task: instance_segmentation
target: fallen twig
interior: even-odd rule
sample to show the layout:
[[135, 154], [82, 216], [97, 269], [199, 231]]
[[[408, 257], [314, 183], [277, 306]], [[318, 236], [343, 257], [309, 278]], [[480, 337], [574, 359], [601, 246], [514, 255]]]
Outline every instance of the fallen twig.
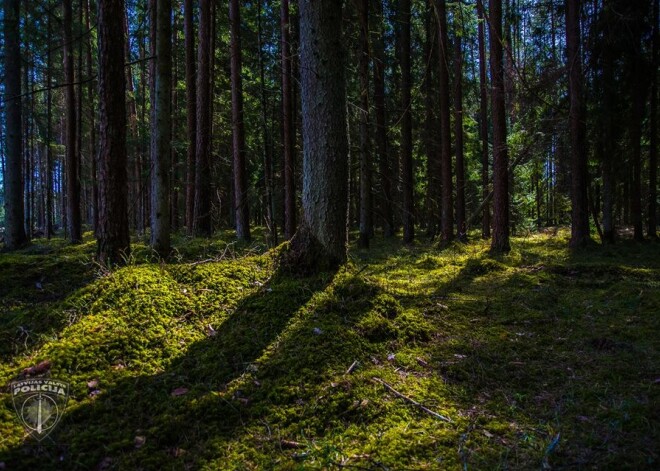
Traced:
[[345, 375], [351, 374], [353, 370], [354, 370], [358, 363], [358, 362], [356, 359], [350, 366], [346, 372], [345, 371]]
[[390, 385], [388, 383], [377, 377], [371, 378], [376, 382], [380, 383], [384, 388], [391, 392], [396, 396], [417, 407], [423, 411], [429, 414], [438, 419], [446, 422], [451, 423], [452, 421], [451, 419], [429, 409], [413, 399], [403, 394], [396, 390]]
[[307, 445], [295, 441], [282, 439], [281, 438], [280, 443], [283, 448], [291, 448], [295, 449], [300, 448], [305, 448], [306, 446]]

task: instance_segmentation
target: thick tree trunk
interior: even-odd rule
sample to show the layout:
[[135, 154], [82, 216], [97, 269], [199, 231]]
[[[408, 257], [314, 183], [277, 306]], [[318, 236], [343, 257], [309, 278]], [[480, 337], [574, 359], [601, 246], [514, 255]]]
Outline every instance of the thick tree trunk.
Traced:
[[302, 200], [303, 218], [301, 226], [292, 243], [292, 252], [296, 258], [295, 267], [300, 270], [315, 270], [336, 267], [346, 261], [347, 235], [347, 205], [348, 149], [345, 104], [344, 59], [341, 37], [342, 21], [342, 4], [333, 0], [301, 0], [299, 5], [300, 11], [300, 43], [301, 63], [306, 65], [301, 70], [301, 78], [303, 133], [303, 196]]
[[[486, 63], [487, 62], [485, 46], [485, 29], [484, 25], [485, 21], [484, 9], [482, 0], [477, 0], [478, 26], [479, 70], [480, 104], [479, 123], [479, 127], [481, 143], [481, 176], [482, 196], [484, 200], [489, 193], [489, 157], [488, 134], [488, 107]], [[490, 208], [488, 204], [483, 207], [482, 226], [482, 238], [490, 238]]]
[[649, 128], [650, 135], [649, 164], [649, 191], [648, 224], [647, 235], [652, 238], [657, 238], [657, 175], [658, 161], [657, 161], [658, 149], [658, 69], [660, 65], [659, 56], [660, 46], [659, 19], [659, 6], [660, 0], [654, 0], [653, 9], [653, 36], [651, 78], [650, 123]]
[[453, 195], [451, 143], [450, 103], [449, 82], [449, 47], [447, 27], [446, 0], [439, 0], [437, 4], [439, 44], [439, 76], [440, 98], [440, 132], [441, 146], [440, 144], [442, 173], [441, 228], [442, 240], [444, 245], [454, 239], [453, 222]]
[[464, 151], [463, 106], [462, 70], [463, 58], [462, 43], [461, 39], [462, 29], [459, 31], [458, 26], [456, 29], [454, 56], [454, 78], [455, 82], [454, 105], [454, 124], [456, 164], [456, 220], [458, 237], [462, 242], [467, 242], [467, 232], [465, 206], [465, 174]]
[[78, 243], [82, 241], [80, 205], [80, 190], [79, 161], [76, 149], [76, 133], [77, 129], [76, 120], [75, 88], [74, 86], [75, 80], [73, 58], [72, 13], [72, 0], [63, 0], [63, 6], [64, 16], [63, 21], [64, 33], [63, 37], [64, 41], [64, 80], [66, 84], [65, 90], [66, 130], [66, 145], [67, 212], [68, 232], [71, 242]]
[[236, 231], [239, 240], [250, 241], [250, 229], [248, 195], [248, 187], [246, 171], [245, 150], [245, 134], [243, 118], [243, 94], [241, 73], [242, 69], [240, 21], [240, 8], [238, 0], [230, 0], [229, 10], [231, 41], [231, 84], [232, 106], [233, 163], [234, 183], [234, 200]]
[[368, 248], [370, 239], [373, 231], [372, 224], [372, 176], [369, 125], [369, 64], [370, 60], [369, 41], [369, 0], [357, 0], [360, 29], [359, 71], [360, 79], [360, 109], [359, 113], [360, 139], [360, 217], [358, 246], [362, 248]]
[[197, 89], [197, 121], [195, 191], [195, 215], [193, 227], [195, 236], [211, 236], [211, 200], [210, 151], [211, 119], [210, 101], [211, 97], [210, 65], [211, 49], [211, 0], [200, 0], [198, 58]]
[[403, 242], [410, 245], [414, 239], [414, 193], [412, 147], [411, 73], [411, 4], [410, 0], [400, 0], [399, 5], [400, 39], [401, 95], [402, 116], [401, 121], [401, 166], [402, 202]]
[[490, 18], [489, 27], [490, 51], [490, 65], [492, 85], [491, 103], [492, 109], [493, 135], [493, 152], [494, 156], [493, 171], [493, 223], [491, 249], [494, 253], [506, 253], [510, 251], [509, 232], [509, 193], [508, 154], [506, 133], [505, 99], [502, 40], [502, 0], [489, 0], [489, 7]]
[[374, 95], [374, 101], [376, 125], [375, 133], [376, 149], [378, 156], [379, 177], [381, 188], [380, 206], [381, 210], [383, 234], [386, 238], [394, 235], [394, 224], [392, 190], [392, 176], [387, 143], [387, 128], [385, 98], [385, 48], [383, 36], [383, 9], [381, 0], [373, 1], [374, 11], [374, 17], [378, 25], [375, 29], [373, 44]]
[[580, 29], [580, 8], [578, 0], [566, 0], [566, 37], [569, 81], [568, 86], [570, 103], [569, 118], [569, 124], [571, 148], [571, 188], [572, 210], [571, 238], [569, 244], [573, 248], [585, 247], [591, 240], [589, 226], [587, 150], [585, 146], [586, 123], [584, 116], [582, 81], [582, 59], [580, 51], [581, 38]]
[[184, 0], [184, 24], [185, 46], [186, 76], [186, 93], [187, 137], [188, 141], [187, 154], [186, 191], [186, 209], [185, 222], [188, 233], [192, 234], [194, 215], [195, 185], [196, 132], [197, 123], [196, 104], [196, 77], [195, 62], [196, 60], [193, 15], [193, 0]]
[[124, 0], [99, 0], [98, 16], [100, 121], [99, 182], [99, 210], [98, 255], [102, 263], [121, 263], [130, 248], [127, 208], [127, 178], [125, 81], [124, 66], [124, 37], [116, 32], [121, 31], [124, 12]]
[[152, 137], [156, 151], [152, 153], [151, 196], [151, 247], [162, 256], [168, 256], [170, 249], [170, 176], [172, 110], [171, 105], [171, 82], [172, 66], [171, 23], [172, 5], [171, 0], [159, 0], [156, 15], [156, 65], [155, 88], [155, 114], [156, 122], [153, 130], [156, 134]]
[[295, 183], [295, 143], [293, 115], [292, 86], [292, 68], [291, 61], [289, 0], [281, 0], [281, 46], [282, 68], [282, 128], [283, 150], [284, 196], [284, 235], [286, 239], [292, 238], [296, 230]]
[[5, 63], [4, 68], [5, 80], [4, 95], [6, 126], [6, 171], [4, 175], [5, 197], [5, 246], [11, 250], [19, 248], [28, 242], [24, 226], [23, 190], [22, 183], [22, 173], [21, 92], [21, 62], [19, 29], [20, 9], [20, 0], [4, 0], [4, 33], [5, 49], [4, 53]]

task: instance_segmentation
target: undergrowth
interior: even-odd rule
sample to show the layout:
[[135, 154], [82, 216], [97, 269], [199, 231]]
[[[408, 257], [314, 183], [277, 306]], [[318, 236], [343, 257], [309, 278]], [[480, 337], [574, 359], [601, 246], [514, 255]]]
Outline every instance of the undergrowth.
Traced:
[[[658, 434], [660, 263], [658, 243], [594, 247], [579, 253], [568, 252], [566, 231], [514, 239], [510, 255], [492, 259], [486, 243], [479, 240], [443, 248], [422, 242], [405, 248], [396, 240], [376, 240], [369, 251], [350, 250], [351, 261], [336, 272], [302, 278], [278, 271], [277, 258], [286, 245], [269, 251], [262, 245], [242, 246], [230, 243], [227, 233], [211, 241], [175, 239], [176, 252], [167, 263], [159, 261], [144, 245], [137, 243], [126, 267], [107, 271], [92, 262], [93, 241], [70, 247], [58, 239], [0, 257], [0, 361], [0, 461], [6, 469], [488, 469], [658, 469]], [[71, 398], [58, 429], [39, 444], [26, 435], [15, 414], [7, 385], [24, 370], [48, 359], [51, 376], [71, 383]]]

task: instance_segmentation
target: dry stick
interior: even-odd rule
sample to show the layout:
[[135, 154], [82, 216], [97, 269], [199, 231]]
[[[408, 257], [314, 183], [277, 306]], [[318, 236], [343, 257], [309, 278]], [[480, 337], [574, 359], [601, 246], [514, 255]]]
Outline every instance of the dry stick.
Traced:
[[381, 384], [386, 389], [391, 392], [396, 396], [404, 400], [417, 407], [423, 411], [445, 422], [452, 423], [451, 419], [431, 410], [419, 403], [413, 399], [401, 393], [396, 390], [390, 385], [378, 377], [374, 377], [371, 379]]

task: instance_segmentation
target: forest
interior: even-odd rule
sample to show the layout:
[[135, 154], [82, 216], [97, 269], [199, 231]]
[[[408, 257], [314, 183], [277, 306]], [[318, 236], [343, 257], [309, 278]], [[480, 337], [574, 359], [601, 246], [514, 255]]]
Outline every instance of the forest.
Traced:
[[660, 29], [658, 0], [0, 0], [0, 469], [656, 469], [660, 464], [660, 246], [658, 238], [658, 92]]

